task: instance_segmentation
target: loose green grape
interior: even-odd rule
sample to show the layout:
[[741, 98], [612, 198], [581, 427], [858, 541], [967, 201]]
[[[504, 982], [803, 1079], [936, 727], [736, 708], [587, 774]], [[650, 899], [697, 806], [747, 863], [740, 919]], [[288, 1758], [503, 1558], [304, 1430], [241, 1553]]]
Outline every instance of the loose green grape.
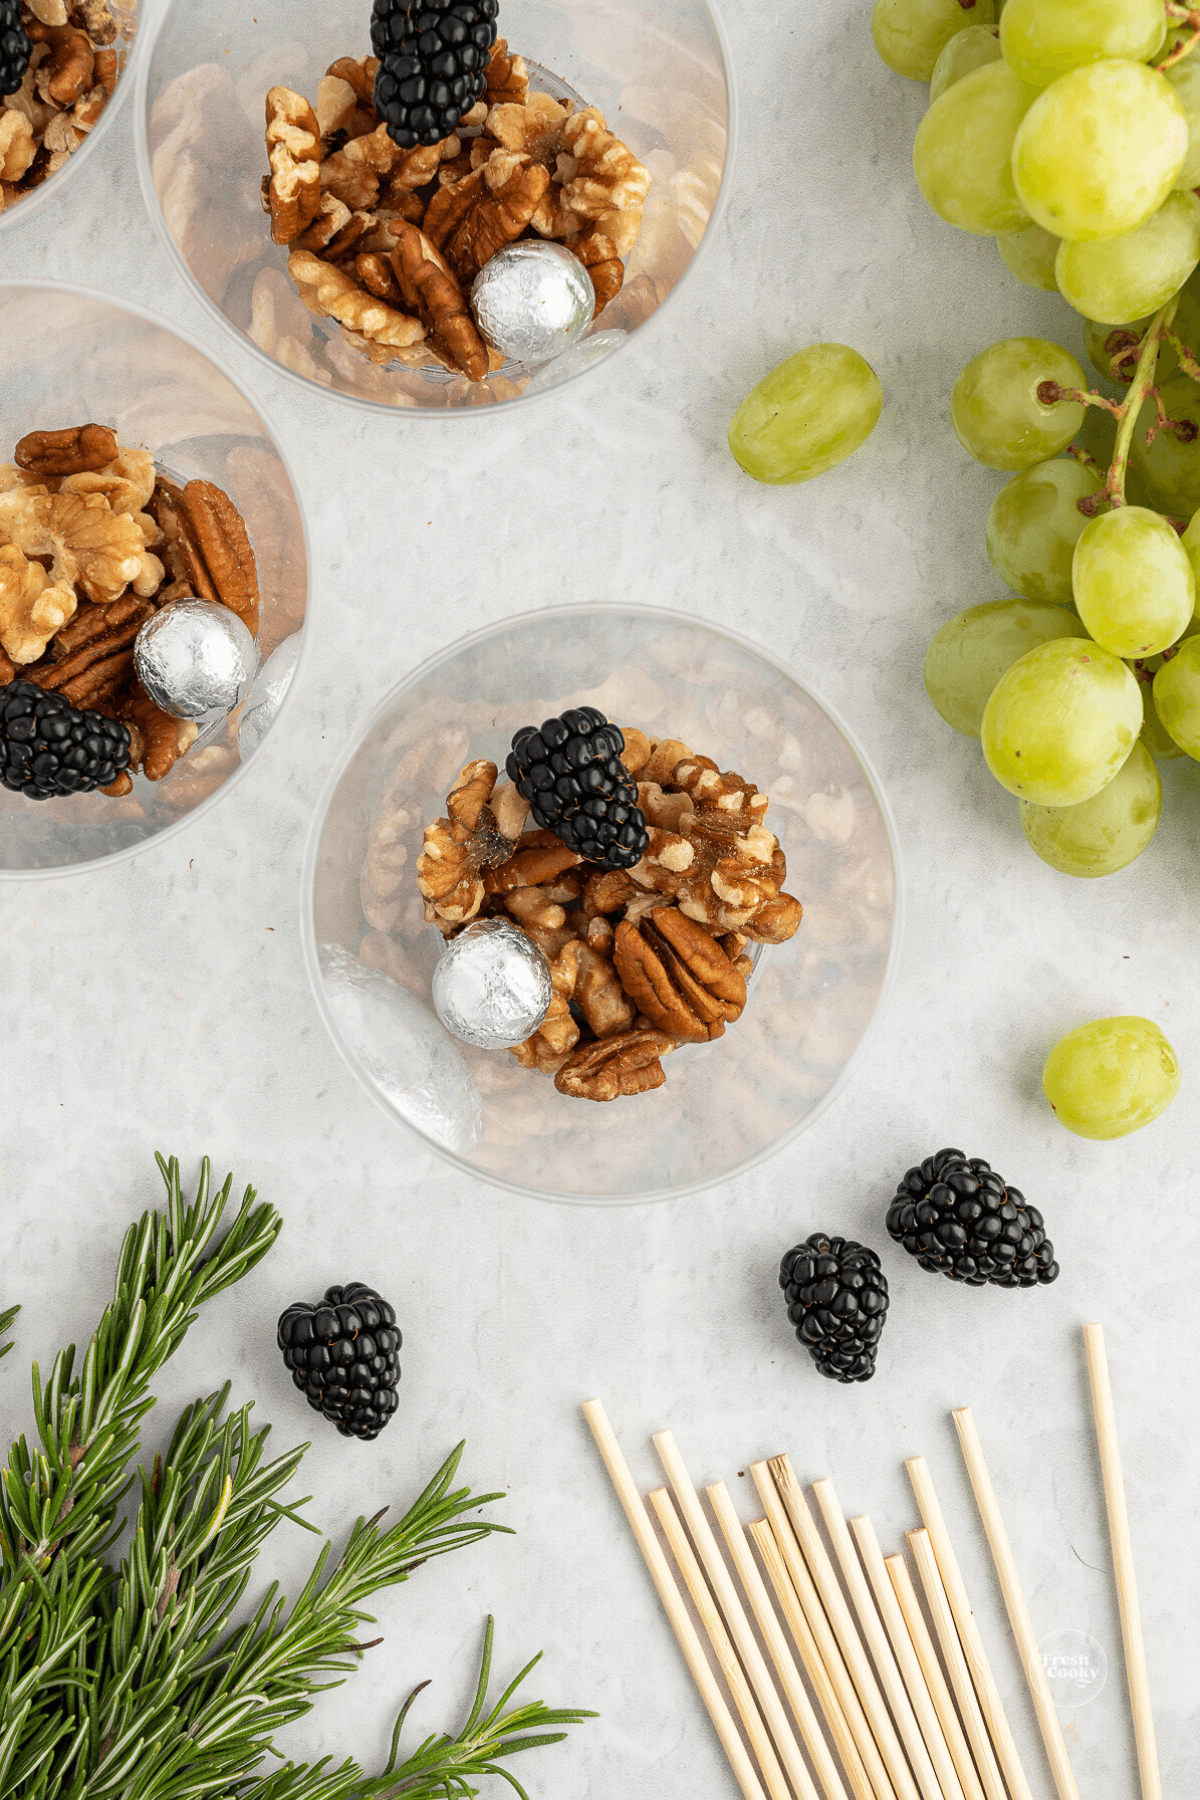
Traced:
[[1012, 274], [1027, 286], [1049, 292], [1057, 292], [1055, 264], [1060, 239], [1035, 224], [1024, 229], [996, 236], [996, 246], [1001, 259]]
[[1200, 197], [1172, 191], [1151, 218], [1130, 233], [1089, 242], [1062, 242], [1056, 257], [1056, 277], [1060, 291], [1073, 307], [1087, 318], [1100, 323], [1116, 324], [1128, 318], [1154, 314], [1181, 288], [1200, 262]]
[[1119, 1016], [1086, 1023], [1066, 1034], [1053, 1048], [1043, 1069], [1043, 1090], [1060, 1123], [1077, 1135], [1094, 1140], [1109, 1140], [1127, 1135], [1157, 1119], [1177, 1094], [1181, 1080], [1178, 1059], [1162, 1031], [1153, 1021], [1137, 1016]]
[[947, 89], [977, 68], [1001, 60], [1001, 49], [995, 31], [984, 25], [973, 24], [951, 37], [940, 52], [930, 80], [930, 102], [937, 100]]
[[1163, 73], [1183, 107], [1189, 130], [1189, 146], [1184, 163], [1176, 178], [1175, 187], [1180, 190], [1190, 190], [1200, 184], [1200, 69], [1192, 55]]
[[1078, 402], [1042, 400], [1039, 394], [1044, 383], [1075, 390], [1086, 388], [1083, 370], [1072, 354], [1049, 340], [1025, 337], [1002, 340], [979, 353], [963, 367], [952, 390], [951, 415], [953, 428], [963, 448], [985, 466], [1002, 470], [1021, 470], [1059, 454], [1076, 435], [1082, 425], [1086, 408]]
[[1182, 374], [1162, 383], [1159, 394], [1167, 416], [1179, 429], [1159, 431], [1148, 446], [1145, 438], [1156, 417], [1154, 400], [1148, 400], [1139, 415], [1131, 447], [1130, 464], [1158, 509], [1174, 517], [1188, 519], [1200, 508], [1200, 386]]
[[1104, 483], [1100, 477], [1071, 457], [1040, 463], [1014, 477], [998, 494], [988, 516], [986, 538], [987, 551], [994, 568], [1008, 586], [1031, 601], [1068, 602], [1072, 599], [1071, 569], [1074, 548], [1087, 523], [1087, 517], [1078, 510], [1078, 501], [1098, 495]]
[[929, 697], [941, 717], [963, 735], [979, 738], [984, 709], [1000, 677], [1028, 650], [1057, 638], [1086, 638], [1086, 631], [1075, 612], [1018, 598], [985, 603], [966, 609], [941, 627], [930, 643], [924, 663], [924, 680]]
[[1156, 760], [1174, 760], [1186, 754], [1169, 734], [1159, 719], [1153, 693], [1153, 681], [1163, 661], [1162, 655], [1129, 661], [1128, 665], [1138, 681], [1143, 701], [1143, 724], [1139, 740]]
[[1153, 681], [1153, 695], [1159, 721], [1178, 746], [1190, 757], [1200, 760], [1200, 636], [1187, 638], [1169, 658], [1165, 658]]
[[1139, 684], [1124, 662], [1093, 642], [1063, 637], [1026, 652], [1000, 679], [985, 708], [980, 738], [987, 764], [1000, 784], [1018, 797], [1046, 806], [1069, 806], [1091, 798], [1113, 779], [1136, 743], [1143, 718]]
[[1078, 541], [1073, 555], [1072, 582], [1077, 611], [1092, 639], [1123, 659], [1157, 655], [1176, 642], [1191, 620], [1195, 609], [1196, 584], [1188, 556], [1172, 526], [1156, 511], [1127, 504], [1090, 521]]
[[1044, 88], [1074, 68], [1112, 58], [1124, 58], [1139, 62], [1148, 61], [1162, 46], [1166, 33], [1166, 16], [1161, 0], [1011, 0], [1002, 23], [1001, 40], [1006, 61], [1026, 83]]
[[975, 234], [992, 236], [1025, 228], [1030, 221], [1015, 191], [1011, 162], [1015, 133], [1034, 95], [1001, 61], [980, 67], [951, 86], [930, 107], [919, 126], [914, 144], [914, 170], [920, 191], [931, 208], [946, 221]]
[[1115, 873], [1135, 860], [1147, 848], [1157, 828], [1162, 809], [1162, 785], [1154, 760], [1142, 742], [1137, 743], [1112, 781], [1093, 797], [1074, 806], [1046, 807], [1022, 800], [1019, 804], [1020, 821], [1027, 841], [1041, 859], [1059, 872], [1079, 878], [1097, 878]]
[[952, 37], [973, 26], [985, 26], [994, 22], [994, 0], [973, 0], [965, 9], [960, 0], [876, 0], [871, 19], [871, 30], [876, 49], [887, 66], [899, 74], [922, 81], [930, 80], [940, 53]]
[[1013, 177], [1020, 202], [1035, 221], [1061, 237], [1083, 242], [1133, 231], [1162, 206], [1181, 169], [1188, 150], [1188, 128], [1183, 106], [1165, 76], [1141, 63], [1114, 59], [1075, 69], [1054, 81], [1028, 107], [1016, 131], [1013, 149]]
[[877, 424], [882, 407], [882, 387], [872, 368], [858, 352], [841, 344], [821, 343], [797, 352], [773, 369], [748, 395], [736, 412], [729, 429], [729, 448], [740, 466], [755, 479], [770, 484], [798, 483], [812, 478], [836, 466], [861, 446]]

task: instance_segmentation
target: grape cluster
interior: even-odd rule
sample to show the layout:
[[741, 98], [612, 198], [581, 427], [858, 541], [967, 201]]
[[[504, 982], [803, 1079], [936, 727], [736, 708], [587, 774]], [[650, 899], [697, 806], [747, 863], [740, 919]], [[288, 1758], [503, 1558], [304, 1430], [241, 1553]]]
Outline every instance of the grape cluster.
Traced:
[[1012, 338], [983, 349], [958, 375], [951, 401], [952, 424], [962, 446], [983, 465], [1012, 475], [990, 509], [986, 537], [989, 560], [1017, 597], [969, 608], [943, 626], [928, 649], [924, 679], [934, 706], [955, 729], [980, 738], [988, 768], [1018, 800], [1025, 837], [1043, 861], [1068, 874], [1092, 878], [1122, 869], [1147, 847], [1160, 821], [1163, 788], [1155, 760], [1200, 754], [1200, 273], [1200, 31], [1186, 13], [1153, 0], [877, 0], [871, 24], [875, 43], [890, 68], [930, 82], [931, 104], [917, 131], [913, 164], [922, 195], [940, 217], [974, 234], [993, 236], [1005, 266], [1028, 286], [1060, 293], [1084, 319], [1088, 356], [1109, 387], [1091, 391], [1079, 361], [1060, 345], [1041, 338]]

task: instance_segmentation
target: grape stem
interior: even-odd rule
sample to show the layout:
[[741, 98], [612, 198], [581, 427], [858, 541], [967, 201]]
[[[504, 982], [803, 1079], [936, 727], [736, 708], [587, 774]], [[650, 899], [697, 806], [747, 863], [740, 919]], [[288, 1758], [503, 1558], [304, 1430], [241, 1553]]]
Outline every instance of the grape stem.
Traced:
[[1158, 414], [1150, 436], [1170, 426], [1154, 386], [1154, 380], [1160, 348], [1171, 327], [1178, 303], [1177, 294], [1156, 315], [1143, 340], [1128, 393], [1122, 403], [1107, 402], [1099, 395], [1071, 395], [1092, 404], [1100, 403], [1119, 420], [1114, 453], [1102, 489], [1095, 495], [1081, 499], [1077, 504], [1082, 515], [1093, 517], [1106, 508], [1115, 509], [1126, 504], [1125, 487], [1130, 452], [1137, 420], [1146, 399], [1153, 394]]
[[1200, 9], [1174, 4], [1172, 0], [1167, 0], [1166, 10], [1167, 18], [1176, 25], [1190, 27], [1190, 35], [1181, 39], [1168, 56], [1156, 65], [1160, 72], [1166, 71], [1189, 55], [1200, 41]]
[[1200, 362], [1190, 347], [1186, 345], [1173, 328], [1169, 327], [1164, 334], [1164, 340], [1175, 352], [1180, 364], [1181, 370], [1196, 382], [1200, 384]]

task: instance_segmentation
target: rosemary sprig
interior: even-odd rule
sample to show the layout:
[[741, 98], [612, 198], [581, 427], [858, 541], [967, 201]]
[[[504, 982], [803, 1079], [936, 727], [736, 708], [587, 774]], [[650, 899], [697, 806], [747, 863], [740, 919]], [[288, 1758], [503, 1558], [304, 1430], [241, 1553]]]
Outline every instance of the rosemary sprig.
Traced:
[[[216, 1241], [232, 1181], [210, 1200], [207, 1162], [195, 1202], [184, 1204], [177, 1163], [158, 1160], [169, 1194], [166, 1214], [146, 1214], [124, 1241], [114, 1295], [75, 1377], [73, 1347], [59, 1355], [46, 1385], [32, 1371], [39, 1449], [17, 1440], [0, 1481], [0, 1800], [447, 1800], [476, 1795], [475, 1777], [496, 1774], [528, 1800], [500, 1759], [563, 1739], [561, 1727], [593, 1715], [527, 1703], [504, 1711], [536, 1657], [485, 1715], [493, 1649], [489, 1619], [476, 1702], [458, 1736], [432, 1736], [399, 1763], [400, 1732], [416, 1693], [400, 1713], [386, 1770], [369, 1777], [353, 1759], [261, 1768], [279, 1728], [309, 1711], [318, 1693], [344, 1680], [374, 1640], [363, 1641], [370, 1595], [407, 1579], [420, 1563], [508, 1529], [477, 1515], [500, 1496], [452, 1486], [464, 1447], [460, 1444], [401, 1520], [384, 1530], [382, 1513], [357, 1521], [339, 1555], [325, 1542], [301, 1594], [290, 1607], [272, 1582], [248, 1622], [233, 1623], [265, 1542], [283, 1520], [317, 1530], [281, 1492], [297, 1473], [307, 1445], [267, 1460], [268, 1427], [252, 1431], [248, 1406], [226, 1416], [229, 1386], [184, 1409], [164, 1457], [131, 1475], [141, 1420], [154, 1403], [150, 1380], [181, 1342], [200, 1305], [252, 1268], [278, 1236], [280, 1217], [248, 1191], [230, 1229]], [[123, 1526], [118, 1509], [135, 1481], [140, 1487], [126, 1552], [118, 1567], [106, 1560]]]

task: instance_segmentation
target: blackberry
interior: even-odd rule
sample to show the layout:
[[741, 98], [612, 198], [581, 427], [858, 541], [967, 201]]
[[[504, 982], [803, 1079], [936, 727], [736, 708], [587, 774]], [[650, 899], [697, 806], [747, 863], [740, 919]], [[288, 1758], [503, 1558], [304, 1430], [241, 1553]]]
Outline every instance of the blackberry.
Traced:
[[329, 1287], [321, 1303], [297, 1302], [287, 1308], [278, 1321], [277, 1340], [295, 1385], [304, 1393], [310, 1406], [336, 1425], [339, 1433], [369, 1441], [377, 1437], [397, 1408], [400, 1371], [397, 1353], [403, 1340], [392, 1307], [374, 1290], [360, 1283]]
[[9, 96], [18, 90], [27, 71], [31, 54], [31, 44], [20, 16], [20, 0], [0, 0], [0, 96]]
[[644, 815], [637, 805], [637, 786], [619, 757], [625, 748], [623, 734], [595, 708], [573, 709], [544, 721], [540, 728], [524, 727], [514, 735], [506, 766], [507, 774], [530, 804], [535, 824], [551, 830], [587, 860], [612, 868], [630, 868], [641, 859], [649, 843]]
[[372, 45], [380, 61], [374, 88], [375, 108], [398, 146], [432, 145], [451, 135], [461, 118], [485, 92], [485, 75], [497, 34], [498, 0], [375, 0], [371, 28]]
[[865, 1381], [874, 1375], [878, 1346], [889, 1304], [888, 1286], [877, 1253], [854, 1241], [816, 1233], [786, 1253], [781, 1262], [779, 1280], [788, 1302], [788, 1318], [822, 1375], [843, 1383]]
[[1060, 1273], [1041, 1213], [1015, 1188], [1008, 1186], [984, 1159], [968, 1159], [958, 1149], [945, 1149], [905, 1173], [887, 1213], [888, 1234], [926, 1269], [974, 1286], [990, 1284], [1011, 1288], [1050, 1284]]
[[95, 711], [78, 712], [60, 693], [46, 691], [30, 681], [16, 680], [0, 688], [0, 779], [6, 787], [36, 801], [108, 786], [130, 765], [130, 734], [126, 726]]

